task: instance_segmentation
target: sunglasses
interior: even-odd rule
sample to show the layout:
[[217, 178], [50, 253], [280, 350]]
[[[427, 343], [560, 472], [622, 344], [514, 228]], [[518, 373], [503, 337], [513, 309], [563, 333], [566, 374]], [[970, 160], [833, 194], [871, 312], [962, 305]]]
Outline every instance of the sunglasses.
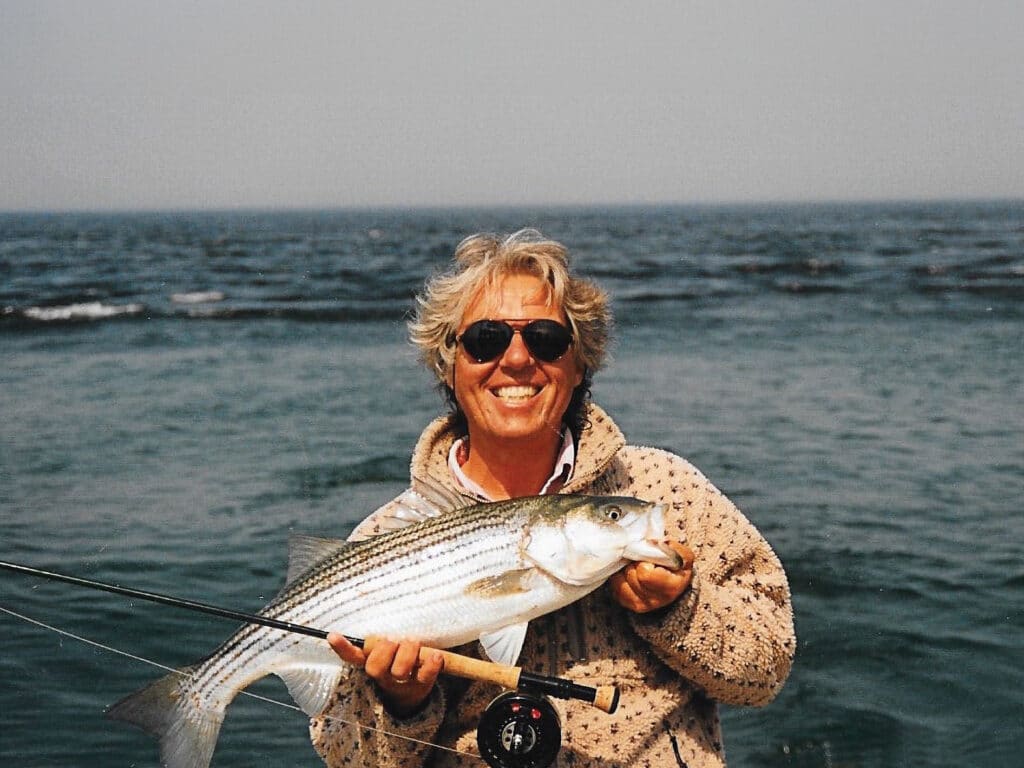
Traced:
[[551, 363], [562, 357], [571, 344], [573, 339], [571, 330], [560, 323], [549, 319], [534, 320], [519, 329], [513, 328], [507, 321], [485, 320], [477, 321], [468, 326], [463, 333], [454, 338], [477, 363], [489, 362], [501, 356], [510, 345], [515, 334], [519, 333], [530, 354], [539, 361]]

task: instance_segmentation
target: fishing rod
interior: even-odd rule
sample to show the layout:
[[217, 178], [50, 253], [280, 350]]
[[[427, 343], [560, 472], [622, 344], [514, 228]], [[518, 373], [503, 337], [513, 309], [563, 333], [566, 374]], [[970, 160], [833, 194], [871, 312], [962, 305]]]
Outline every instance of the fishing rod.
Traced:
[[[519, 667], [495, 663], [443, 650], [423, 647], [420, 652], [420, 659], [424, 660], [437, 651], [444, 659], [443, 673], [476, 681], [493, 683], [523, 693], [584, 701], [609, 714], [614, 713], [618, 705], [619, 691], [615, 685], [592, 687], [581, 685], [567, 679], [530, 673]], [[328, 632], [321, 629], [205, 603], [44, 570], [0, 560], [0, 568], [16, 573], [44, 578], [234, 620], [326, 640]], [[370, 650], [377, 638], [358, 638], [345, 635], [351, 644]]]

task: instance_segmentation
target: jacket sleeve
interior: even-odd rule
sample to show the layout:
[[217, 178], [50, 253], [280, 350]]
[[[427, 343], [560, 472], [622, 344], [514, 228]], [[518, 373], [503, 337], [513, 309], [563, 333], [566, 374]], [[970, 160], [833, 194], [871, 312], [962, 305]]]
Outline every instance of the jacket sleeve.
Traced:
[[[446, 696], [442, 685], [436, 685], [420, 711], [407, 719], [394, 718], [385, 708], [372, 681], [359, 669], [355, 669], [340, 681], [324, 711], [311, 721], [310, 732], [314, 748], [329, 767], [402, 768], [422, 765], [430, 749], [429, 743], [435, 736], [444, 718]], [[397, 500], [380, 508], [360, 524], [353, 533], [349, 540], [364, 539], [381, 532], [379, 523], [395, 506]]]
[[435, 686], [423, 710], [408, 719], [398, 720], [386, 711], [371, 682], [359, 669], [339, 684], [327, 708], [311, 722], [310, 732], [314, 748], [330, 768], [350, 767], [381, 768], [402, 768], [422, 765], [430, 749], [429, 742], [434, 738], [443, 718], [445, 697], [442, 686]]
[[788, 677], [796, 647], [790, 591], [782, 565], [768, 543], [739, 510], [695, 468], [677, 456], [660, 450], [641, 448], [626, 454], [627, 469], [637, 495], [666, 504], [666, 534], [686, 542], [695, 552], [693, 586], [668, 608], [648, 614], [630, 614], [635, 631], [649, 643], [661, 659], [713, 699], [731, 705], [761, 706], [772, 700]]

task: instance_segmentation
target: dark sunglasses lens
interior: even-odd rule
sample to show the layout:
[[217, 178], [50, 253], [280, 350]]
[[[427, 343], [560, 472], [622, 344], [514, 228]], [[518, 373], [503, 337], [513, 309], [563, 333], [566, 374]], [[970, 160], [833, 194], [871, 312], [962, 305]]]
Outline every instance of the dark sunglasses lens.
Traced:
[[505, 323], [484, 320], [473, 323], [464, 332], [461, 336], [461, 341], [467, 353], [479, 362], [486, 362], [499, 356], [509, 345], [514, 333], [512, 327]]
[[[500, 321], [482, 320], [471, 324], [459, 338], [465, 350], [478, 362], [488, 362], [502, 355], [510, 344], [515, 332], [510, 324]], [[523, 340], [532, 355], [543, 362], [552, 362], [558, 359], [566, 352], [572, 341], [571, 331], [560, 323], [552, 320], [539, 320], [528, 323], [521, 331]]]
[[539, 320], [530, 323], [522, 329], [521, 333], [524, 341], [534, 357], [545, 362], [553, 362], [562, 356], [570, 346], [572, 339], [571, 332], [564, 325], [552, 320]]

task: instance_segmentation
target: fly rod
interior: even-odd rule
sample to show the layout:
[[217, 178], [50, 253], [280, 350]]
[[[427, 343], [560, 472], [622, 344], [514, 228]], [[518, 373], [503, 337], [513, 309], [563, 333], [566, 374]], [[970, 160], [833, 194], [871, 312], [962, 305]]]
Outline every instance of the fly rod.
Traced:
[[[619, 692], [615, 685], [592, 687], [580, 685], [568, 679], [534, 674], [517, 667], [499, 664], [438, 649], [444, 660], [443, 673], [473, 680], [498, 684], [510, 689], [567, 699], [576, 699], [590, 703], [604, 712], [613, 713], [618, 706]], [[0, 568], [17, 573], [44, 578], [234, 620], [326, 640], [329, 632], [317, 628], [186, 599], [48, 571], [0, 560]], [[376, 638], [356, 638], [345, 635], [346, 639], [354, 645], [370, 650]], [[420, 658], [424, 661], [435, 649], [421, 647]]]

